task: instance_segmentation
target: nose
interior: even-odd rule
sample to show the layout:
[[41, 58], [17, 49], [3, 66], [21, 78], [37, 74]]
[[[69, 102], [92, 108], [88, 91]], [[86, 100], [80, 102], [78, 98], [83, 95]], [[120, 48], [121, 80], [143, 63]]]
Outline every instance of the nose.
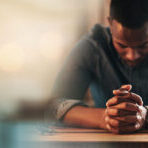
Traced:
[[140, 58], [141, 56], [137, 50], [135, 49], [129, 48], [127, 54], [126, 55], [126, 59], [130, 61], [134, 61]]

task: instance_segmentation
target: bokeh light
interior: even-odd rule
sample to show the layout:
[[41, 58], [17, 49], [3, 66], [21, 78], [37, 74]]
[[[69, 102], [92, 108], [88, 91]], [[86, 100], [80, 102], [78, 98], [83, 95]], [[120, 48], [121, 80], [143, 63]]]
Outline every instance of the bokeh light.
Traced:
[[0, 69], [1, 69], [8, 72], [15, 72], [21, 69], [22, 68], [25, 61], [25, 57], [24, 57], [25, 55], [23, 49], [16, 44], [14, 43], [8, 43], [10, 44], [3, 45], [0, 49]]

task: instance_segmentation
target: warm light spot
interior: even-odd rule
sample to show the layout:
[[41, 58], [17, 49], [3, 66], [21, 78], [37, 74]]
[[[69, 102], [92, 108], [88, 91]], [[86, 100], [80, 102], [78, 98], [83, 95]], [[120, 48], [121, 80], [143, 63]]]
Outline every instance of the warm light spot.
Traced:
[[14, 71], [18, 71], [21, 67], [22, 69], [22, 66], [24, 62], [24, 55], [23, 51], [19, 46], [14, 43], [10, 43], [10, 44], [5, 45], [1, 47], [0, 48], [0, 69], [6, 71], [10, 72]]
[[55, 61], [60, 58], [61, 54], [62, 54], [65, 43], [65, 39], [66, 40], [62, 32], [58, 30], [55, 29], [51, 30], [51, 31], [44, 34], [41, 39], [40, 44], [40, 53], [45, 57], [51, 60], [51, 61]]

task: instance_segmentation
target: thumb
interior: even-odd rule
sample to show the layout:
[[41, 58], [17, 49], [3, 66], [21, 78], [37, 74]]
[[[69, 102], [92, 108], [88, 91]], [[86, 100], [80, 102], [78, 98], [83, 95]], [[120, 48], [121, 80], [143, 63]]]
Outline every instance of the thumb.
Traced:
[[125, 85], [121, 85], [120, 89], [123, 90], [131, 91], [132, 87], [132, 85], [131, 84], [127, 84]]

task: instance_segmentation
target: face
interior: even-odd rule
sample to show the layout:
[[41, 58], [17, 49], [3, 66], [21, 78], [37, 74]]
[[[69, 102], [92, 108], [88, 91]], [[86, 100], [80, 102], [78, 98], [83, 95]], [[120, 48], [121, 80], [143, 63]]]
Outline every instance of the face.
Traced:
[[111, 22], [110, 20], [110, 27], [112, 35], [113, 40], [113, 44], [117, 52], [124, 62], [128, 65], [132, 67], [136, 66], [138, 64], [144, 60], [147, 55], [148, 57], [148, 23], [145, 23], [143, 27], [136, 29], [130, 29], [123, 26], [118, 22], [116, 20], [112, 20]]

